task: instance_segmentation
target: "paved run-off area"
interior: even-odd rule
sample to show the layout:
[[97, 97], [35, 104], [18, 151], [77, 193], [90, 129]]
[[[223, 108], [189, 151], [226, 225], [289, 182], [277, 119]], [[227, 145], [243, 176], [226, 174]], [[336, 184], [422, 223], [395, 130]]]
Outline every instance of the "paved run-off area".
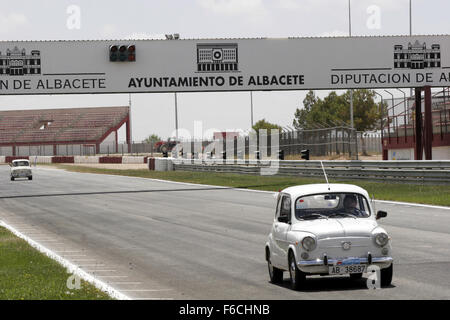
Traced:
[[388, 288], [373, 291], [366, 288], [365, 279], [355, 282], [349, 281], [348, 277], [314, 277], [309, 279], [306, 290], [296, 292], [289, 289], [287, 280], [280, 286], [269, 283], [264, 253], [264, 244], [271, 227], [275, 201], [273, 195], [269, 193], [190, 185], [127, 177], [76, 173], [47, 168], [35, 168], [33, 181], [9, 181], [9, 167], [0, 165], [0, 219], [132, 298], [149, 299], [418, 299], [450, 299], [450, 210], [446, 209], [394, 204], [378, 203], [376, 208], [388, 211], [388, 217], [380, 222], [391, 235], [395, 261], [393, 285]]

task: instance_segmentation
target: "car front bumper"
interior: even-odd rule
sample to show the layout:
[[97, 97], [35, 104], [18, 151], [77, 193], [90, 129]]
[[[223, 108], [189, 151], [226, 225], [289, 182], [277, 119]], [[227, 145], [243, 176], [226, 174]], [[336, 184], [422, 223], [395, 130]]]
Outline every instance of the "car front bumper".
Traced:
[[348, 258], [335, 259], [327, 258], [329, 259], [301, 260], [296, 263], [298, 267], [302, 272], [314, 274], [327, 274], [329, 270], [329, 267], [335, 265], [343, 263], [346, 264], [360, 264], [375, 265], [383, 269], [389, 267], [393, 262], [393, 258], [388, 256], [384, 257], [374, 257], [370, 258], [366, 257], [362, 258], [346, 257]]
[[11, 175], [12, 177], [16, 178], [20, 178], [24, 177], [23, 178], [32, 176], [32, 173], [30, 172], [13, 172]]

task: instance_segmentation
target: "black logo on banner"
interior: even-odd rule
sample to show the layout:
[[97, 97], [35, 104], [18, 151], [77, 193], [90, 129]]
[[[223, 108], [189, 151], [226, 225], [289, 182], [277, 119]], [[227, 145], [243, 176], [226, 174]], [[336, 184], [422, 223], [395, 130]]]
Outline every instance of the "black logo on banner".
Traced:
[[20, 50], [17, 46], [13, 50], [7, 49], [6, 54], [2, 54], [0, 50], [0, 76], [4, 76], [7, 75], [12, 76], [33, 75], [37, 75], [41, 74], [41, 62], [40, 51], [36, 50], [32, 50], [30, 54], [27, 54], [25, 49]]
[[414, 44], [408, 43], [408, 47], [404, 49], [402, 45], [394, 45], [394, 68], [399, 69], [416, 69], [437, 68], [441, 68], [441, 59], [440, 44], [433, 44], [430, 49], [426, 47], [426, 43], [420, 43], [417, 39]]
[[239, 71], [238, 68], [238, 45], [235, 43], [228, 44], [197, 44], [197, 72], [235, 72]]

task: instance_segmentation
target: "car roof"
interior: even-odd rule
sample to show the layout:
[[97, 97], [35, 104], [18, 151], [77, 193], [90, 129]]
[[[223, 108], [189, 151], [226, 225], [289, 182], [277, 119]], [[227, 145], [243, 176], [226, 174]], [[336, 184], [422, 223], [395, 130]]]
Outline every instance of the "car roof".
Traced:
[[315, 194], [331, 192], [352, 193], [358, 193], [363, 195], [369, 198], [368, 194], [366, 190], [358, 186], [349, 184], [304, 184], [306, 185], [301, 185], [289, 187], [280, 192], [290, 194], [293, 199], [295, 199], [301, 196]]
[[27, 161], [29, 162], [29, 160], [28, 159], [16, 159], [11, 162]]

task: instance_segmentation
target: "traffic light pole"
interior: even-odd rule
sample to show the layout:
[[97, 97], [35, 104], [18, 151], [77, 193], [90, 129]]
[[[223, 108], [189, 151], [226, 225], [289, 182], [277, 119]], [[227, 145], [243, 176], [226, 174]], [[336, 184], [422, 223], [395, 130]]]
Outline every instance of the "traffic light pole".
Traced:
[[174, 95], [175, 97], [175, 124], [176, 138], [176, 142], [178, 142], [178, 118], [177, 101], [177, 95], [176, 91]]

